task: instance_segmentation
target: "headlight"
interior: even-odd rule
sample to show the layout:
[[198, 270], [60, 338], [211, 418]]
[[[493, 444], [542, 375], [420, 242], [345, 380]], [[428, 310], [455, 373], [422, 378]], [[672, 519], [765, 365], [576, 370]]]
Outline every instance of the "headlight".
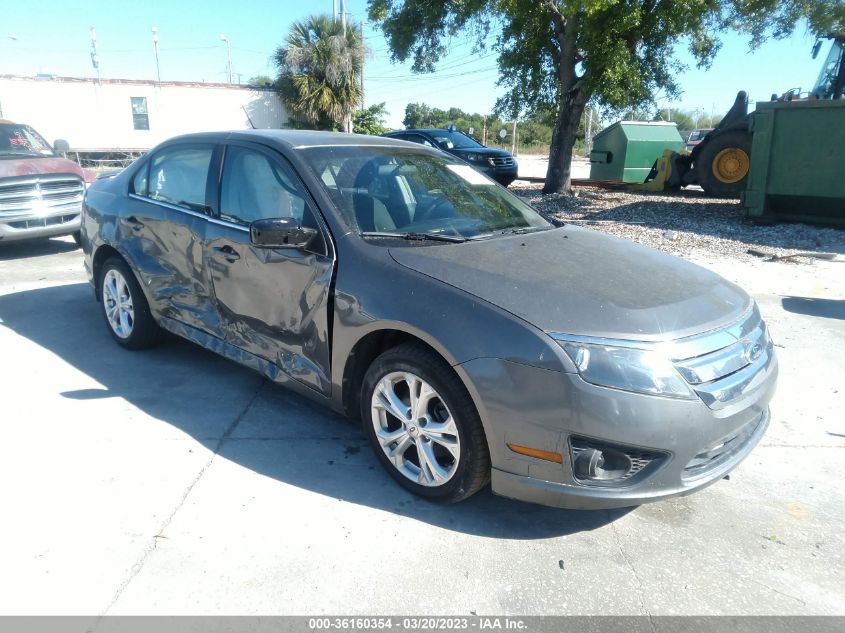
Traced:
[[686, 399], [695, 399], [695, 395], [677, 371], [666, 354], [661, 353], [659, 345], [652, 349], [640, 349], [623, 345], [614, 345], [611, 340], [606, 344], [586, 343], [562, 340], [557, 341], [574, 363], [580, 375], [585, 381], [597, 385], [639, 393]]
[[472, 162], [483, 162], [485, 157], [480, 154], [471, 153], [465, 155], [465, 159]]

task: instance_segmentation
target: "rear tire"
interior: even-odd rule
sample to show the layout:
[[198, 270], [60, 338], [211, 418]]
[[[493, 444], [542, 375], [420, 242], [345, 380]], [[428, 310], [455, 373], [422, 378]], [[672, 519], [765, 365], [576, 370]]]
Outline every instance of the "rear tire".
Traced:
[[81, 238], [81, 231], [77, 231], [73, 233], [72, 232], [71, 236], [78, 247], [81, 247], [82, 243]]
[[150, 348], [160, 341], [162, 332], [153, 318], [146, 298], [132, 271], [122, 258], [112, 257], [104, 263], [99, 276], [99, 288], [104, 318], [109, 331], [115, 341], [126, 349], [135, 350]]
[[403, 344], [381, 354], [371, 365], [364, 378], [361, 393], [361, 415], [365, 431], [380, 462], [401, 486], [417, 495], [439, 502], [455, 503], [470, 497], [489, 482], [491, 465], [487, 443], [479, 415], [466, 389], [452, 368], [436, 353], [418, 344]]
[[696, 160], [696, 168], [699, 184], [709, 196], [724, 198], [737, 198], [746, 188], [750, 163], [752, 139], [750, 133], [740, 130], [731, 130], [716, 136], [702, 148]]

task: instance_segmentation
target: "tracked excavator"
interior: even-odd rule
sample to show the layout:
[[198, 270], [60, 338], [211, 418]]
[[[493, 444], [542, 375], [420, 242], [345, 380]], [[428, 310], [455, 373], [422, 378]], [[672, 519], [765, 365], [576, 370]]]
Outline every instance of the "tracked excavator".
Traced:
[[[690, 185], [700, 185], [707, 194], [714, 197], [738, 197], [745, 188], [751, 162], [752, 133], [749, 128], [748, 98], [745, 91], [739, 91], [733, 105], [717, 126], [690, 152], [679, 153], [667, 150], [655, 164], [646, 180], [645, 189], [666, 189], [673, 190]], [[790, 101], [822, 99], [842, 99], [845, 86], [845, 35], [831, 35], [818, 39], [813, 49], [813, 59], [817, 57], [825, 39], [834, 40], [814, 88], [807, 95], [793, 89], [782, 95], [772, 95], [772, 101]]]

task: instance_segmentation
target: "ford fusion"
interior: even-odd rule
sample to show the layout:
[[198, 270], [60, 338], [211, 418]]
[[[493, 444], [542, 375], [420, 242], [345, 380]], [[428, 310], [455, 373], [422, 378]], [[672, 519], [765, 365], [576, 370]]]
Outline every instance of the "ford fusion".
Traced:
[[744, 291], [715, 274], [669, 255], [583, 228], [552, 225], [522, 201], [462, 161], [439, 150], [395, 139], [316, 132], [273, 130], [188, 135], [167, 141], [114, 177], [94, 182], [83, 205], [82, 239], [87, 271], [112, 338], [132, 351], [156, 344], [164, 329], [236, 361], [361, 423], [377, 457], [397, 483], [423, 497], [450, 502], [462, 501], [489, 483], [497, 494], [548, 505], [575, 508], [623, 507], [688, 494], [722, 478], [752, 450], [767, 428], [777, 369], [772, 342], [755, 304]]

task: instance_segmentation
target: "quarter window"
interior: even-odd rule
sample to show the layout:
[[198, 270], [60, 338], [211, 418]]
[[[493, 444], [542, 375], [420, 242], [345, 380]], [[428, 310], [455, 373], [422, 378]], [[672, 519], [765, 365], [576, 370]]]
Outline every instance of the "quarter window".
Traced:
[[148, 184], [149, 198], [201, 211], [207, 211], [206, 198], [206, 189], [210, 164], [214, 146], [198, 145], [176, 146], [163, 149], [152, 158]]
[[133, 126], [135, 130], [149, 130], [149, 120], [146, 97], [130, 97], [133, 121]]
[[305, 197], [290, 169], [260, 152], [236, 146], [228, 146], [226, 153], [222, 177], [220, 213], [221, 218], [237, 222], [248, 223], [261, 219], [293, 217], [301, 223], [312, 224], [309, 218], [303, 222], [306, 211]]
[[135, 175], [132, 182], [132, 193], [143, 196], [147, 196], [147, 178], [149, 165], [145, 164]]

